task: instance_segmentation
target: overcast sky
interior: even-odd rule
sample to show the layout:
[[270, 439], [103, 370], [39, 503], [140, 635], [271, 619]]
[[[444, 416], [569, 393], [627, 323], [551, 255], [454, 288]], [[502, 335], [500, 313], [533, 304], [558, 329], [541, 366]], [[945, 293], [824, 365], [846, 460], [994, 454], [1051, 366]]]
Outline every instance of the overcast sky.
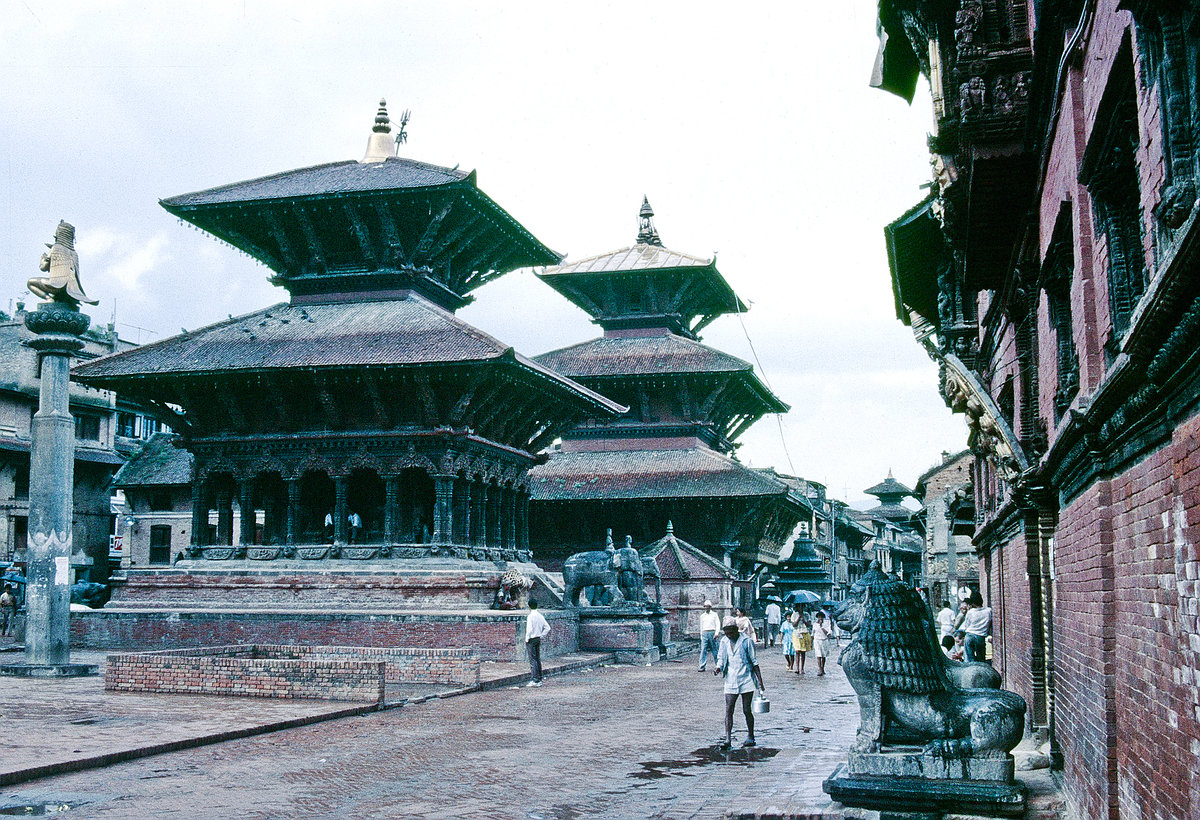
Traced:
[[[83, 286], [100, 304], [89, 312], [99, 324], [115, 317], [121, 336], [146, 342], [282, 301], [287, 293], [266, 283], [267, 268], [170, 217], [157, 203], [161, 198], [290, 169], [362, 156], [379, 97], [387, 97], [391, 111], [413, 110], [404, 156], [478, 171], [479, 186], [547, 245], [575, 260], [633, 244], [642, 194], [649, 196], [665, 246], [696, 255], [718, 254], [718, 268], [752, 309], [742, 319], [726, 316], [707, 328], [702, 341], [751, 361], [756, 350], [766, 381], [793, 409], [779, 420], [767, 416], [742, 438], [741, 460], [825, 482], [833, 495], [855, 501], [890, 470], [909, 486], [946, 451], [965, 446], [965, 425], [946, 410], [937, 393], [937, 370], [895, 317], [882, 227], [920, 199], [929, 173], [925, 141], [930, 119], [927, 97], [910, 106], [867, 85], [875, 48], [873, 3], [672, 3], [258, 2], [49, 3], [36, 0], [0, 0], [0, 308], [20, 298], [60, 217], [77, 225]], [[460, 316], [530, 356], [599, 335], [587, 316], [523, 270], [481, 289]]]

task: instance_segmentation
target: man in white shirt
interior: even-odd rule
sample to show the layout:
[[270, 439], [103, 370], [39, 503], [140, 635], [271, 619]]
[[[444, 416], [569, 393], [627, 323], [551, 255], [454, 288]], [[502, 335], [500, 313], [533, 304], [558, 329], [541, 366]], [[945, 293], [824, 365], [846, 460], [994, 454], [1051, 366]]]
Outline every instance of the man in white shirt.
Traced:
[[780, 628], [782, 621], [782, 615], [780, 607], [773, 601], [766, 606], [766, 637], [768, 646], [773, 646], [775, 641], [779, 634]]
[[531, 680], [527, 683], [527, 687], [540, 687], [542, 683], [542, 667], [540, 655], [541, 639], [549, 635], [551, 630], [545, 618], [538, 610], [538, 602], [531, 598], [528, 603], [530, 611], [526, 622], [526, 642], [527, 652], [531, 668]]
[[725, 624], [714, 675], [724, 673], [725, 715], [725, 736], [723, 748], [731, 747], [732, 726], [737, 699], [742, 698], [743, 711], [747, 727], [747, 739], [741, 744], [745, 747], [756, 746], [754, 734], [754, 719], [751, 705], [756, 681], [760, 692], [765, 693], [765, 687], [757, 661], [754, 642], [747, 634], [740, 633], [736, 624]]
[[704, 610], [700, 617], [700, 637], [701, 641], [700, 648], [699, 671], [705, 671], [709, 654], [713, 656], [714, 662], [718, 662], [718, 654], [717, 635], [721, 628], [720, 618], [712, 609], [711, 601], [704, 600]]
[[968, 602], [968, 609], [962, 620], [960, 628], [965, 634], [966, 660], [970, 662], [986, 662], [986, 637], [991, 633], [992, 619], [992, 611], [990, 607], [984, 607], [982, 599], [978, 592], [974, 592]]
[[351, 511], [348, 516], [347, 521], [349, 528], [349, 544], [357, 544], [362, 526], [362, 520], [357, 512]]
[[944, 601], [943, 606], [939, 611], [936, 617], [939, 631], [939, 641], [947, 636], [953, 636], [955, 629], [955, 612], [951, 609], [949, 601]]

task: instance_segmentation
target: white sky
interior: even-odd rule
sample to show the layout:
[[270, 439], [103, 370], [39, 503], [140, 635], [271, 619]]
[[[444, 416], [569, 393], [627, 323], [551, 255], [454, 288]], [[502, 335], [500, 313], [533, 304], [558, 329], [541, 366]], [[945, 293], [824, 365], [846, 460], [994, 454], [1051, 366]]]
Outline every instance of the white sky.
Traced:
[[[171, 218], [156, 202], [161, 198], [294, 168], [362, 156], [380, 96], [394, 113], [412, 109], [406, 157], [477, 171], [480, 187], [549, 246], [576, 259], [633, 244], [642, 194], [649, 195], [665, 245], [697, 256], [718, 253], [719, 269], [752, 309], [743, 318], [771, 386], [793, 408], [781, 425], [795, 471], [853, 502], [890, 470], [909, 486], [946, 451], [964, 447], [965, 425], [946, 410], [937, 393], [937, 371], [894, 314], [882, 227], [920, 199], [929, 174], [925, 137], [930, 119], [927, 98], [912, 105], [866, 86], [875, 50], [873, 2], [736, 4], [689, 2], [495, 3], [437, 2], [57, 2], [0, 0], [0, 308], [21, 296], [60, 217], [77, 225], [83, 287], [101, 304], [89, 312], [102, 324], [115, 315], [122, 336], [145, 342], [282, 301], [287, 293], [266, 283], [267, 268]], [[517, 272], [476, 292], [477, 301], [459, 315], [529, 356], [600, 335], [588, 317], [527, 272]], [[740, 458], [751, 465], [790, 470], [775, 417], [766, 417], [743, 437]], [[752, 361], [743, 329], [732, 315], [708, 327], [703, 342]]]

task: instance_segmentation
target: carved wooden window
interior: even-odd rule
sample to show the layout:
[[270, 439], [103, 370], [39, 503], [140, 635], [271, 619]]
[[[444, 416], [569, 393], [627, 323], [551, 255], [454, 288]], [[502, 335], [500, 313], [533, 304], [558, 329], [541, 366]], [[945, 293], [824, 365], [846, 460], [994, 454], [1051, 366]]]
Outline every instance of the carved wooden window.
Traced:
[[[1114, 341], [1126, 331], [1136, 304], [1145, 291], [1147, 279], [1140, 189], [1136, 153], [1139, 142], [1136, 93], [1130, 44], [1127, 37], [1116, 59], [1099, 110], [1094, 131], [1085, 154], [1082, 177], [1092, 198], [1097, 235], [1103, 237], [1106, 244], [1108, 261], [1108, 289]], [[1116, 352], [1111, 343], [1108, 352]]]
[[1050, 324], [1055, 336], [1057, 387], [1054, 399], [1055, 421], [1059, 420], [1079, 391], [1079, 363], [1075, 341], [1071, 301], [1071, 287], [1075, 268], [1073, 238], [1073, 225], [1070, 203], [1064, 203], [1056, 222], [1042, 271], [1043, 286], [1047, 296]]

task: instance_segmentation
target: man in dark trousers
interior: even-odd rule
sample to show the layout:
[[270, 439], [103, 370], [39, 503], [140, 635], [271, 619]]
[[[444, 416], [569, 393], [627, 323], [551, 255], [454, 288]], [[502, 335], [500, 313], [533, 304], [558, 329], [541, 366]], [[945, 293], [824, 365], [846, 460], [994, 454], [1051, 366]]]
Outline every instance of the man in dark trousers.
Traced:
[[757, 661], [754, 644], [748, 635], [741, 634], [735, 622], [723, 626], [724, 636], [721, 641], [715, 674], [725, 674], [725, 738], [721, 748], [730, 748], [734, 713], [737, 701], [740, 696], [747, 728], [747, 738], [742, 745], [753, 748], [756, 744], [754, 733], [754, 719], [751, 705], [756, 681], [759, 691], [765, 693], [765, 687]]
[[531, 680], [527, 683], [527, 687], [540, 687], [542, 683], [542, 667], [540, 653], [541, 640], [551, 632], [547, 621], [538, 610], [538, 602], [531, 598], [528, 603], [530, 612], [527, 618], [526, 629], [526, 638], [527, 652], [531, 668]]

